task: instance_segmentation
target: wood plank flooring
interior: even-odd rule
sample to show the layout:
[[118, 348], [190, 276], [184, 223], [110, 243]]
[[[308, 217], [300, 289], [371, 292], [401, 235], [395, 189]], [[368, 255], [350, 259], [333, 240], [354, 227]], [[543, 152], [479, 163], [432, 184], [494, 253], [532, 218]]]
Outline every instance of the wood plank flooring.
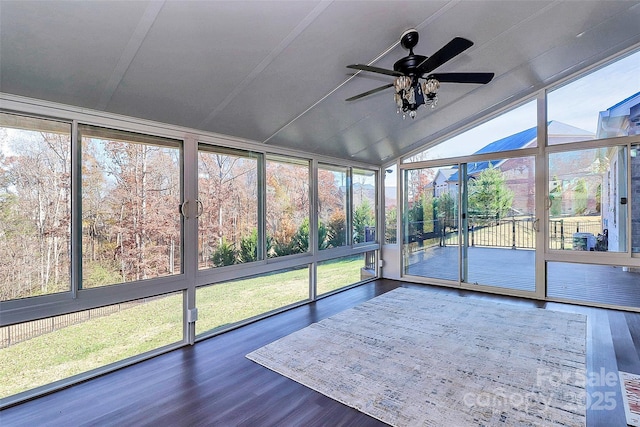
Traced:
[[[506, 297], [381, 279], [259, 321], [229, 332], [168, 353], [49, 395], [0, 411], [0, 426], [130, 426], [137, 425], [176, 426], [381, 426], [385, 424], [324, 396], [246, 359], [248, 352], [315, 322], [400, 286], [416, 288], [435, 294], [452, 294], [541, 308], [581, 313], [588, 315], [587, 364], [590, 373], [611, 372], [617, 374], [618, 368], [640, 374], [640, 314]], [[616, 407], [608, 410], [595, 407], [593, 399], [587, 414], [587, 426], [625, 426], [620, 385], [609, 386], [590, 380], [586, 392], [594, 398], [605, 392], [612, 392], [616, 402]]]

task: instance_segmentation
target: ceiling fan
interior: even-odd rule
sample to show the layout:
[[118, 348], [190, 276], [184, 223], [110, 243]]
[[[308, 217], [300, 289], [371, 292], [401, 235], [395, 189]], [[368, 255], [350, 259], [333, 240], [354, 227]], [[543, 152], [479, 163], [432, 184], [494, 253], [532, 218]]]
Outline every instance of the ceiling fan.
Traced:
[[411, 118], [415, 118], [418, 107], [423, 104], [435, 108], [437, 101], [437, 92], [441, 83], [462, 83], [487, 84], [493, 79], [494, 73], [479, 72], [473, 73], [431, 73], [432, 71], [463, 52], [472, 46], [473, 42], [457, 36], [430, 57], [414, 54], [413, 49], [418, 44], [419, 36], [417, 30], [411, 29], [404, 32], [401, 37], [401, 46], [409, 51], [409, 55], [396, 61], [392, 70], [361, 64], [348, 65], [347, 68], [377, 73], [395, 77], [394, 82], [385, 85], [346, 99], [346, 101], [353, 101], [392, 87], [396, 88], [394, 97], [398, 113], [403, 112], [403, 119], [408, 113]]

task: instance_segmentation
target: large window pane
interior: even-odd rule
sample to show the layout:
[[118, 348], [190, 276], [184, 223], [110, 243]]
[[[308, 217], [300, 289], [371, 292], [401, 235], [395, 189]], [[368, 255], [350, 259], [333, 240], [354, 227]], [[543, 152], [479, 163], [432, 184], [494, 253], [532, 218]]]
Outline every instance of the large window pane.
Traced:
[[604, 265], [582, 264], [558, 262], [547, 262], [547, 297], [577, 300], [589, 303], [610, 304], [629, 307], [640, 308], [640, 269], [636, 268]]
[[347, 244], [347, 221], [346, 217], [347, 205], [347, 168], [328, 165], [319, 165], [318, 170], [318, 206], [317, 210], [318, 218], [318, 243], [319, 249], [324, 249], [343, 246]]
[[631, 163], [630, 167], [631, 173], [631, 188], [630, 195], [632, 202], [631, 210], [632, 242], [632, 253], [640, 253], [640, 144], [632, 146], [631, 151]]
[[198, 198], [201, 204], [202, 211], [199, 217], [199, 269], [216, 267], [258, 260], [258, 154], [208, 147], [201, 144], [199, 152], [198, 179]]
[[182, 340], [183, 292], [137, 300], [4, 327], [1, 328], [0, 362], [0, 399], [9, 396], [114, 363]]
[[275, 257], [307, 252], [309, 248], [309, 224], [310, 208], [309, 185], [309, 161], [273, 156], [268, 156], [266, 163], [266, 197], [267, 253], [269, 257]]
[[532, 156], [488, 161], [482, 168], [469, 169], [467, 179], [467, 219], [466, 272], [464, 279], [467, 283], [496, 286], [527, 291], [535, 291], [535, 248], [536, 238], [535, 219], [535, 160]]
[[353, 201], [353, 244], [377, 241], [376, 230], [376, 198], [377, 194], [376, 183], [376, 172], [367, 170], [353, 169], [353, 181], [352, 185]]
[[627, 252], [627, 236], [628, 195], [627, 186], [627, 147], [612, 147], [556, 153], [549, 154], [549, 175], [550, 179], [548, 196], [549, 216], [549, 249], [593, 251]]
[[360, 281], [375, 277], [375, 259], [376, 251], [372, 251], [366, 253], [355, 255], [319, 262], [316, 269], [317, 277], [317, 294], [320, 295], [360, 282]]
[[2, 301], [61, 292], [70, 290], [71, 161], [71, 125], [53, 121], [0, 113], [0, 261], [0, 297]]
[[526, 104], [516, 108], [428, 149], [405, 160], [406, 163], [427, 160], [496, 152], [535, 147], [537, 146], [536, 129], [536, 101], [531, 101]]
[[384, 231], [385, 244], [397, 244], [397, 216], [398, 212], [397, 193], [397, 166], [394, 165], [385, 170], [384, 188], [385, 202], [385, 233]]
[[305, 265], [301, 267], [278, 271], [263, 275], [200, 287], [196, 289], [196, 301], [198, 309], [198, 320], [196, 324], [196, 333], [199, 334], [219, 328], [229, 327], [235, 323], [302, 301], [309, 299], [309, 267]]
[[87, 288], [147, 279], [181, 273], [181, 219], [177, 209], [181, 200], [180, 155], [179, 143], [163, 139], [93, 127], [83, 126], [81, 130], [82, 152], [82, 273], [82, 287]]
[[632, 119], [640, 114], [640, 80], [638, 76], [640, 72], [640, 52], [636, 52], [612, 64], [580, 78], [549, 93], [547, 97], [549, 120], [559, 121], [571, 126], [575, 131], [561, 139], [549, 140], [550, 145], [562, 143], [581, 141], [585, 139], [600, 139], [621, 136], [640, 134], [640, 124]]
[[412, 169], [404, 171], [403, 183], [404, 187], [403, 238], [403, 265], [405, 274], [457, 281], [459, 277], [459, 258], [458, 194], [459, 190], [456, 165], [448, 167]]

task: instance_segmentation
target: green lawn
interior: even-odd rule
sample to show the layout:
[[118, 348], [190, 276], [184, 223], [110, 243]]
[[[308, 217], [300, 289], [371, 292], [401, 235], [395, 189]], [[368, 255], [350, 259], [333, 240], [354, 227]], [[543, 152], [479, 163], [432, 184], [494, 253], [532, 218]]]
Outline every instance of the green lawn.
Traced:
[[[8, 396], [116, 362], [182, 340], [183, 297], [181, 292], [127, 308], [113, 314], [95, 318], [70, 326], [0, 349], [0, 399]], [[279, 272], [259, 277], [217, 284], [196, 289], [196, 299], [200, 316], [195, 329], [198, 334], [238, 322], [309, 298], [309, 272], [307, 267], [301, 269]], [[362, 255], [323, 263], [319, 266], [318, 277], [322, 278], [323, 292], [345, 286], [360, 281], [359, 270], [363, 266]]]

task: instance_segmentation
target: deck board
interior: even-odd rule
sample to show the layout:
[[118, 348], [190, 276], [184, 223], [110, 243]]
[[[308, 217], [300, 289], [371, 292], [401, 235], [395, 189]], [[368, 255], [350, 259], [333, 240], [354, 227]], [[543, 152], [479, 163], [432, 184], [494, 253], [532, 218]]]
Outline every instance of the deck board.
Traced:
[[[640, 273], [625, 271], [620, 267], [589, 264], [577, 264], [558, 262], [549, 262], [547, 268], [547, 296], [554, 298], [565, 299], [591, 303], [640, 308]], [[535, 291], [535, 251], [524, 249], [473, 247], [468, 249], [468, 283], [492, 286], [515, 290]], [[458, 248], [453, 246], [424, 249], [411, 254], [407, 274], [429, 278], [452, 280], [458, 281]]]

